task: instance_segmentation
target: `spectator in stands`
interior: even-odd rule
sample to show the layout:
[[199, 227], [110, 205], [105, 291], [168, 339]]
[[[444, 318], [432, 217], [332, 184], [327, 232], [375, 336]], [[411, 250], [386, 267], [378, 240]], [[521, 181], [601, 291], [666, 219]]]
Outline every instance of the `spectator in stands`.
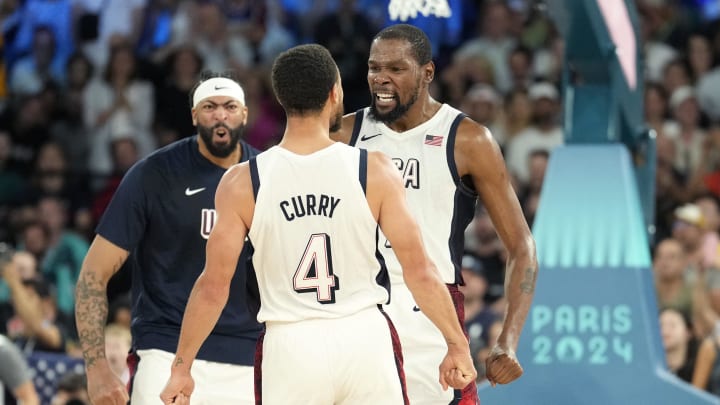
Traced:
[[330, 12], [319, 19], [314, 28], [314, 37], [316, 42], [324, 46], [330, 51], [340, 70], [345, 95], [344, 102], [345, 111], [354, 111], [365, 106], [367, 102], [367, 82], [366, 78], [367, 68], [367, 60], [372, 39], [378, 28], [373, 26], [361, 10], [355, 8], [356, 0], [341, 0], [337, 12]]
[[12, 398], [22, 405], [40, 405], [38, 394], [31, 378], [31, 373], [27, 363], [22, 353], [17, 346], [4, 335], [0, 335], [0, 366], [0, 385], [4, 388], [6, 393], [10, 393]]
[[467, 242], [469, 251], [476, 255], [483, 265], [488, 283], [488, 290], [485, 297], [488, 303], [493, 303], [504, 295], [505, 261], [505, 249], [499, 238], [488, 213], [484, 207], [478, 207], [474, 219], [469, 228], [472, 232]]
[[693, 86], [682, 86], [675, 89], [671, 94], [669, 103], [673, 119], [664, 125], [663, 134], [674, 140], [676, 152], [674, 167], [688, 178], [696, 171], [701, 163], [706, 134], [701, 125], [701, 114]]
[[31, 170], [39, 149], [49, 139], [49, 122], [51, 117], [41, 96], [34, 95], [15, 99], [4, 112], [5, 118], [7, 119], [6, 124], [11, 136], [13, 144], [13, 156], [19, 167], [25, 174]]
[[675, 212], [676, 221], [673, 225], [673, 237], [680, 242], [685, 252], [687, 259], [687, 264], [690, 272], [694, 272], [703, 271], [715, 265], [713, 256], [708, 257], [704, 254], [703, 243], [706, 234], [705, 225], [705, 221], [701, 209], [695, 204], [689, 203], [677, 208]]
[[[17, 203], [25, 187], [24, 181], [13, 160], [12, 153], [13, 146], [11, 137], [8, 131], [0, 129], [0, 206], [7, 204]], [[4, 213], [0, 213], [1, 218]]]
[[[471, 254], [465, 254], [463, 257], [461, 271], [465, 286], [459, 287], [464, 296], [465, 312], [465, 328], [467, 330], [471, 353], [476, 353], [481, 349], [487, 347], [489, 339], [488, 333], [493, 322], [502, 316], [495, 311], [486, 303], [485, 298], [487, 293], [488, 283], [484, 267], [481, 261]], [[478, 367], [477, 360], [476, 367]]]
[[502, 113], [493, 135], [497, 140], [503, 150], [505, 150], [508, 142], [531, 125], [533, 112], [532, 105], [526, 89], [519, 88], [513, 90], [506, 95], [503, 100]]
[[72, 316], [74, 309], [74, 290], [83, 260], [89, 248], [88, 242], [77, 234], [68, 229], [69, 208], [66, 201], [53, 196], [45, 196], [37, 203], [41, 219], [48, 232], [48, 245], [42, 260], [41, 271], [43, 278], [54, 285], [56, 293], [58, 309], [68, 317]]
[[476, 351], [473, 352], [474, 359], [478, 372], [477, 382], [481, 382], [486, 380], [485, 370], [486, 360], [488, 358], [491, 348], [495, 345], [502, 330], [502, 319], [498, 318], [490, 324], [487, 333], [487, 344]]
[[533, 51], [523, 45], [517, 45], [509, 54], [507, 63], [510, 73], [510, 85], [509, 90], [521, 88], [521, 89], [530, 87], [534, 79], [533, 64]]
[[653, 269], [658, 305], [661, 308], [672, 308], [680, 312], [688, 318], [692, 316], [692, 288], [685, 278], [685, 271], [687, 267], [687, 257], [682, 245], [677, 239], [669, 238], [659, 242], [654, 252], [653, 265]]
[[86, 387], [87, 383], [86, 376], [83, 374], [71, 371], [64, 374], [58, 381], [55, 394], [52, 399], [50, 405], [90, 405], [90, 402]]
[[671, 95], [678, 89], [685, 86], [690, 86], [692, 85], [689, 68], [685, 60], [677, 58], [666, 64], [663, 70], [662, 83], [666, 92]]
[[25, 352], [42, 351], [65, 352], [67, 343], [72, 337], [74, 328], [71, 321], [58, 312], [55, 300], [51, 293], [49, 285], [39, 277], [23, 278], [18, 265], [17, 253], [12, 261], [3, 266], [2, 276], [10, 289], [12, 302], [16, 315], [8, 324], [8, 334]]
[[71, 10], [71, 0], [26, 0], [20, 2], [17, 16], [17, 31], [13, 31], [12, 35], [8, 35], [7, 51], [6, 56], [11, 66], [21, 57], [30, 51], [33, 45], [34, 35], [38, 27], [46, 27], [50, 29], [55, 39], [55, 49], [52, 65], [64, 66], [69, 56], [73, 52], [74, 46]]
[[664, 308], [660, 314], [660, 324], [663, 347], [664, 346], [667, 365], [670, 371], [686, 382], [691, 383], [697, 357], [698, 345], [692, 334], [692, 328], [688, 317], [674, 308]]
[[503, 140], [498, 138], [496, 128], [501, 112], [501, 99], [497, 92], [492, 86], [483, 83], [479, 83], [472, 86], [461, 99], [460, 110], [465, 112], [470, 118], [489, 129], [498, 143], [501, 144]]
[[155, 93], [156, 123], [160, 125], [173, 133], [171, 139], [158, 140], [159, 144], [166, 145], [178, 139], [195, 135], [195, 127], [192, 121], [192, 116], [187, 111], [187, 95], [195, 84], [203, 65], [203, 61], [195, 49], [190, 46], [181, 46], [174, 49], [165, 60], [162, 66], [163, 80], [158, 86]]
[[51, 140], [59, 144], [67, 157], [69, 170], [75, 175], [85, 174], [87, 170], [90, 142], [88, 138], [89, 134], [83, 123], [83, 93], [93, 74], [93, 68], [89, 59], [82, 54], [76, 52], [70, 58], [66, 67], [66, 84], [61, 94], [60, 114], [62, 119], [56, 120], [50, 125]]
[[488, 59], [492, 67], [496, 86], [502, 94], [510, 90], [512, 85], [508, 60], [510, 54], [517, 44], [517, 39], [510, 34], [510, 11], [504, 1], [485, 2], [486, 5], [480, 14], [483, 23], [481, 24], [482, 30], [477, 37], [462, 44], [453, 56], [455, 60], [475, 55], [482, 55]]
[[698, 350], [697, 358], [691, 382], [693, 386], [707, 391], [716, 396], [720, 396], [720, 336], [716, 331], [702, 341]]
[[645, 122], [649, 127], [655, 131], [657, 136], [660, 136], [664, 135], [664, 129], [668, 121], [668, 96], [663, 86], [656, 82], [647, 82], [645, 86], [644, 99], [643, 108], [644, 106], [644, 116]]
[[65, 61], [55, 57], [56, 51], [56, 39], [51, 28], [46, 26], [38, 26], [35, 29], [31, 54], [22, 58], [14, 65], [10, 74], [10, 88], [16, 95], [39, 94], [48, 83], [53, 82], [57, 85], [62, 85], [65, 81]]
[[[137, 76], [137, 62], [131, 46], [126, 43], [112, 48], [107, 68], [102, 78], [93, 81], [86, 87], [83, 100], [84, 112], [84, 121], [91, 134], [91, 147], [89, 167], [93, 174], [103, 176], [111, 175], [112, 169], [111, 150], [110, 145], [115, 135], [114, 128], [133, 126], [133, 135], [136, 139], [142, 157], [148, 154], [155, 148], [155, 141], [151, 133], [151, 127], [154, 117], [154, 91], [151, 84]], [[97, 188], [100, 184], [94, 184]]]
[[111, 323], [105, 327], [105, 352], [108, 363], [112, 372], [126, 384], [130, 381], [130, 371], [127, 362], [127, 358], [131, 348], [131, 333], [129, 327]]
[[690, 71], [691, 80], [694, 85], [697, 84], [700, 79], [712, 69], [714, 63], [710, 40], [705, 36], [697, 32], [690, 35], [687, 40], [686, 52], [688, 64]]
[[196, 2], [192, 22], [192, 33], [190, 37], [191, 42], [204, 61], [204, 68], [213, 71], [223, 71], [231, 69], [239, 72], [243, 72], [252, 66], [254, 57], [252, 48], [245, 37], [230, 35], [227, 24], [227, 20], [224, 14], [220, 2], [204, 1]]
[[548, 82], [542, 82], [531, 85], [528, 94], [533, 106], [533, 124], [521, 132], [507, 143], [506, 161], [509, 169], [523, 184], [529, 180], [528, 157], [532, 151], [543, 149], [549, 152], [564, 143], [564, 133], [559, 121], [560, 105], [559, 94], [556, 86]]
[[700, 210], [702, 215], [704, 232], [702, 244], [703, 256], [703, 262], [707, 270], [714, 269], [720, 269], [720, 235], [718, 232], [720, 229], [720, 205], [717, 198], [709, 194], [705, 194], [695, 198], [694, 203]]
[[108, 314], [108, 324], [114, 324], [123, 327], [130, 328], [131, 324], [131, 306], [130, 293], [119, 295], [110, 300]]

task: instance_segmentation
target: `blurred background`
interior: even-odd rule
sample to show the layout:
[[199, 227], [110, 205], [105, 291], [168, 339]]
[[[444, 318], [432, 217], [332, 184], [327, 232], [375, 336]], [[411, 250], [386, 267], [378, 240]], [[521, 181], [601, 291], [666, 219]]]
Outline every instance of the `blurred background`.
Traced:
[[[329, 48], [340, 68], [345, 92], [345, 111], [353, 111], [369, 103], [366, 62], [372, 36], [391, 22], [385, 0], [0, 0], [2, 62], [0, 66], [0, 239], [22, 252], [22, 266], [3, 274], [0, 283], [0, 330], [22, 353], [34, 372], [34, 384], [46, 404], [85, 400], [81, 357], [73, 320], [74, 286], [95, 226], [125, 172], [140, 159], [163, 145], [194, 134], [187, 97], [201, 70], [236, 70], [245, 90], [249, 114], [245, 141], [262, 150], [278, 142], [284, 130], [284, 115], [269, 86], [269, 68], [277, 53], [299, 43], [316, 42]], [[720, 0], [635, 0], [634, 5], [642, 69], [637, 85], [640, 92], [642, 121], [655, 141], [656, 159], [652, 160], [652, 189], [647, 249], [652, 259], [648, 278], [657, 306], [657, 330], [647, 331], [660, 337], [666, 370], [699, 389], [720, 397], [720, 89]], [[424, 29], [432, 41], [436, 74], [431, 90], [434, 98], [460, 109], [490, 130], [501, 147], [527, 222], [534, 223], [551, 153], [566, 142], [563, 60], [567, 43], [544, 2], [528, 0], [447, 0], [453, 14], [449, 18], [419, 17], [407, 21]], [[482, 384], [483, 360], [502, 326], [505, 250], [481, 204], [467, 233], [466, 253], [462, 261], [467, 325]], [[124, 359], [129, 347], [129, 273], [122, 270], [112, 279], [108, 294], [111, 306], [107, 335], [108, 354], [119, 375], [128, 377]], [[53, 334], [37, 333], [38, 324], [53, 329]], [[5, 395], [5, 403], [13, 404], [13, 395]]]

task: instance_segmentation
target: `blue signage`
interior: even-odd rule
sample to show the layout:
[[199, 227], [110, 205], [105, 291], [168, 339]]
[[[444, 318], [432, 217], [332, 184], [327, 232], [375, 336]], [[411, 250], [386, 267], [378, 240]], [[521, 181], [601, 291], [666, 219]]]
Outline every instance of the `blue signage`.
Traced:
[[536, 239], [540, 267], [535, 298], [520, 341], [517, 355], [526, 372], [517, 382], [493, 388], [485, 383], [478, 388], [482, 405], [641, 405], [673, 405], [720, 404], [720, 400], [681, 381], [668, 372], [660, 339], [657, 308], [647, 239], [632, 166], [625, 145], [574, 145], [556, 149], [551, 158], [533, 231]]

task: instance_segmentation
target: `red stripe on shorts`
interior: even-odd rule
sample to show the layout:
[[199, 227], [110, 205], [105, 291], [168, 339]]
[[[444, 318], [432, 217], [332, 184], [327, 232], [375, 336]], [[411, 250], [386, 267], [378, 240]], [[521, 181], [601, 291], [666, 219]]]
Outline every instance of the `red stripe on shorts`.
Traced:
[[408, 405], [410, 404], [407, 392], [406, 382], [404, 370], [404, 362], [400, 340], [395, 327], [388, 315], [387, 315], [380, 304], [378, 308], [386, 319], [390, 330], [393, 350], [393, 352], [400, 382], [403, 396], [404, 405]]
[[254, 380], [255, 402], [256, 405], [262, 405], [262, 368], [263, 346], [263, 342], [265, 333], [264, 329], [259, 336], [257, 341], [255, 354], [254, 359]]
[[138, 366], [140, 359], [138, 355], [137, 355], [135, 351], [130, 351], [127, 356], [126, 361], [128, 367], [129, 373], [129, 379], [126, 387], [129, 395], [133, 394], [132, 393], [132, 388], [135, 376], [137, 372]]
[[[448, 284], [447, 286], [455, 307], [457, 315], [466, 337], [468, 336], [468, 334], [464, 324], [464, 294], [459, 289], [457, 285]], [[477, 391], [477, 386], [475, 382], [472, 382], [462, 390], [461, 398], [452, 402], [451, 405], [479, 405], [480, 403]]]

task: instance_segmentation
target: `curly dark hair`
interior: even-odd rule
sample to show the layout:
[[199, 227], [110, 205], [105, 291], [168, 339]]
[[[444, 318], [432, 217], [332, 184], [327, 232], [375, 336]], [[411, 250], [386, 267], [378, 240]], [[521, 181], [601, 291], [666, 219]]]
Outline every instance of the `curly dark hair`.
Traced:
[[407, 24], [397, 24], [388, 27], [382, 30], [373, 38], [373, 42], [376, 40], [394, 40], [394, 39], [407, 41], [410, 45], [414, 56], [419, 65], [424, 65], [432, 60], [432, 49], [430, 41], [427, 35], [420, 29], [414, 26]]
[[230, 79], [240, 84], [237, 78], [237, 73], [232, 70], [228, 70], [221, 72], [217, 72], [209, 70], [205, 70], [200, 73], [199, 79], [189, 92], [189, 106], [191, 110], [194, 106], [193, 102], [194, 94], [198, 87], [205, 81], [214, 78], [218, 78], [218, 77]]
[[294, 47], [280, 54], [276, 59], [272, 67], [272, 87], [278, 101], [283, 107], [288, 115], [302, 115], [313, 112], [319, 112], [325, 104], [333, 85], [337, 82], [338, 74], [337, 66], [330, 53], [325, 47], [315, 44], [307, 44]]

